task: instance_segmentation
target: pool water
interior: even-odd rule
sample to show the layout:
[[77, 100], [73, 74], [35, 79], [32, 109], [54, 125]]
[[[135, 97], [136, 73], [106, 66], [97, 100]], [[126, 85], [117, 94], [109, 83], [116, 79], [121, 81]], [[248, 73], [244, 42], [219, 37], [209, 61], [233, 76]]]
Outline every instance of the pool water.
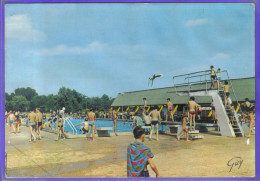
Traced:
[[[117, 132], [132, 132], [133, 126], [133, 122], [117, 121]], [[113, 127], [113, 121], [111, 120], [96, 120], [95, 123], [96, 127]], [[82, 119], [71, 119], [72, 124], [75, 125], [84, 122], [84, 120]], [[69, 126], [66, 121], [65, 126], [65, 132], [72, 132], [72, 130], [70, 126]], [[84, 124], [76, 126], [77, 132], [79, 134], [83, 133], [80, 130], [80, 126], [84, 126]], [[114, 132], [113, 130], [109, 130], [109, 132]]]

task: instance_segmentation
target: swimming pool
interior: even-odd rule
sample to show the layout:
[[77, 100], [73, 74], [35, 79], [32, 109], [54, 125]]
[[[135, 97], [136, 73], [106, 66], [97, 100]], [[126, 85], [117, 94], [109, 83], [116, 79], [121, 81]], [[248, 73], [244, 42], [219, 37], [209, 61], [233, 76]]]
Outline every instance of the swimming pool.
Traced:
[[[117, 132], [132, 132], [133, 126], [133, 122], [120, 121], [117, 121]], [[113, 121], [111, 120], [96, 120], [95, 123], [96, 127], [113, 127]], [[82, 119], [71, 119], [72, 124], [75, 125], [84, 122], [84, 120]], [[65, 132], [72, 132], [72, 130], [70, 126], [69, 126], [66, 121], [65, 126]], [[80, 126], [84, 126], [84, 124], [78, 126], [76, 126], [77, 132], [79, 134], [83, 133], [80, 130]], [[113, 132], [113, 130], [109, 130], [109, 132]]]

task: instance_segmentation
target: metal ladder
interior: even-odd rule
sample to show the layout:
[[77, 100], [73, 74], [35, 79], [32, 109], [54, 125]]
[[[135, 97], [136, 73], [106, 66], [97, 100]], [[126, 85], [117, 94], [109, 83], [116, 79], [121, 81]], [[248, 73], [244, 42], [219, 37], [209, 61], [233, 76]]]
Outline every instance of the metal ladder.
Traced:
[[[241, 125], [239, 121], [240, 121], [238, 116], [235, 110], [233, 113], [233, 116], [232, 114], [232, 110], [229, 108], [225, 108], [226, 112], [227, 116], [228, 115], [229, 122], [230, 122], [232, 115], [234, 118], [233, 117], [234, 121], [234, 125], [233, 123], [232, 127], [236, 137], [244, 137], [244, 132]], [[224, 91], [219, 91], [219, 96], [221, 97], [222, 101], [223, 104], [224, 100]], [[228, 101], [227, 99], [227, 104], [229, 104]]]
[[67, 122], [67, 126], [68, 124], [71, 129], [72, 129], [73, 135], [77, 134], [77, 130], [73, 125], [69, 117], [65, 118], [64, 119], [64, 126], [65, 128]]

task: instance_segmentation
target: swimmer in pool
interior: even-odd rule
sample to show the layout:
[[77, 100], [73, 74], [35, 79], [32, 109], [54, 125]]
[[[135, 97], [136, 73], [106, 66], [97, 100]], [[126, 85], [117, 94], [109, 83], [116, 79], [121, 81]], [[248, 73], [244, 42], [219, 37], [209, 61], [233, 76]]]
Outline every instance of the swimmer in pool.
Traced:
[[170, 100], [170, 98], [167, 98], [167, 105], [168, 109], [166, 115], [166, 121], [168, 121], [168, 116], [170, 113], [170, 117], [171, 115], [173, 121], [174, 121], [173, 118], [173, 113], [172, 115], [173, 108], [173, 104]]
[[156, 129], [156, 138], [157, 142], [159, 140], [158, 135], [158, 130], [161, 118], [160, 116], [160, 112], [156, 109], [158, 109], [158, 106], [155, 106], [153, 110], [150, 112], [148, 116], [152, 116], [152, 120], [151, 125], [152, 123], [150, 134], [150, 141], [153, 139], [151, 138], [153, 133], [154, 127], [155, 125]]
[[[189, 112], [190, 129], [190, 130], [195, 130], [195, 119], [197, 104], [195, 101], [195, 97], [192, 96], [188, 102]], [[194, 124], [194, 128], [192, 129], [192, 120]]]
[[94, 113], [92, 108], [91, 108], [89, 113], [87, 114], [89, 119], [88, 134], [88, 140], [87, 138], [88, 142], [90, 139], [90, 135], [91, 129], [92, 127], [92, 131], [93, 143], [95, 140], [95, 128], [96, 114]]

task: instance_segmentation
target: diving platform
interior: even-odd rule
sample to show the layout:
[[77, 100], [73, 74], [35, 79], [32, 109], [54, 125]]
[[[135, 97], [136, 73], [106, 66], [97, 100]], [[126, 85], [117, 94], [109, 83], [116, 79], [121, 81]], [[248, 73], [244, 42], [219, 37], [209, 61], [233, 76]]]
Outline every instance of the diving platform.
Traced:
[[[244, 131], [241, 124], [238, 116], [236, 111], [233, 111], [227, 107], [231, 106], [229, 104], [226, 108], [224, 105], [224, 101], [225, 95], [223, 91], [219, 91], [214, 89], [208, 89], [207, 83], [208, 84], [209, 84], [211, 80], [207, 78], [210, 77], [210, 72], [208, 69], [207, 71], [203, 71], [186, 74], [182, 75], [174, 76], [173, 78], [173, 82], [175, 82], [175, 79], [178, 78], [183, 77], [186, 82], [182, 84], [183, 85], [187, 86], [187, 91], [178, 91], [176, 87], [176, 85], [180, 85], [181, 84], [174, 84], [175, 93], [179, 96], [208, 96], [212, 97], [212, 99], [214, 103], [216, 113], [218, 120], [218, 124], [222, 136], [235, 137], [239, 137], [244, 136]], [[197, 83], [206, 84], [205, 88], [196, 90], [191, 90], [191, 85], [195, 83]], [[229, 78], [228, 72], [225, 70], [221, 72], [225, 72], [227, 75], [229, 84], [233, 84]], [[231, 87], [231, 90], [237, 102], [238, 102], [233, 87]], [[192, 81], [193, 78], [200, 78], [200, 81]], [[231, 118], [234, 119], [234, 125], [231, 124]], [[226, 102], [231, 102], [231, 98], [230, 100]]]

